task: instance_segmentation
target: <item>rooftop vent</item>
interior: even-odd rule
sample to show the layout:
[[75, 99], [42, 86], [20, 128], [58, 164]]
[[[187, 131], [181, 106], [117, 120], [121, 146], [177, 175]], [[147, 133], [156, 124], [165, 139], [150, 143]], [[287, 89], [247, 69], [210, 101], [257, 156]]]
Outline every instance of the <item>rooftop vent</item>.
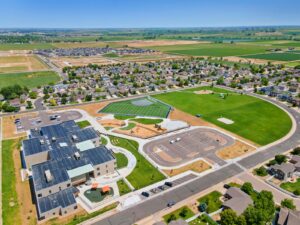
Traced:
[[42, 139], [40, 139], [40, 143], [41, 145], [45, 144], [45, 141]]
[[45, 176], [48, 183], [52, 181], [53, 179], [53, 177], [50, 171], [51, 170], [46, 170], [45, 172]]
[[52, 142], [55, 142], [56, 140], [56, 138], [54, 137], [52, 137]]
[[80, 158], [80, 153], [79, 152], [75, 152], [74, 156], [76, 160], [79, 160]]
[[73, 141], [77, 141], [78, 139], [77, 135], [72, 135], [72, 137]]

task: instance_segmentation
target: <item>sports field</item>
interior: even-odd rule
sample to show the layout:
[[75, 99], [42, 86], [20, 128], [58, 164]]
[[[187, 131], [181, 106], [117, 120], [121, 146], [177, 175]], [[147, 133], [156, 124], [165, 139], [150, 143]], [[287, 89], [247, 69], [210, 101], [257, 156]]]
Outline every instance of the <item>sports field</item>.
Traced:
[[32, 55], [10, 55], [6, 56], [1, 56], [0, 59], [0, 73], [24, 72], [31, 71], [37, 71], [46, 70], [50, 68], [46, 65], [46, 64], [39, 60], [36, 56]]
[[[171, 105], [178, 109], [193, 115], [197, 114], [201, 114], [203, 119], [216, 125], [239, 135], [260, 145], [264, 145], [272, 142], [282, 137], [288, 133], [291, 128], [292, 123], [288, 115], [283, 111], [272, 104], [251, 96], [237, 94], [223, 89], [213, 88], [214, 94], [203, 95], [195, 94], [194, 91], [206, 89], [212, 89], [209, 87], [203, 87], [199, 88], [182, 91], [166, 93], [152, 96]], [[222, 117], [229, 119], [233, 121], [233, 124], [226, 124], [218, 120], [218, 119]], [[220, 93], [229, 93], [225, 95], [225, 99], [220, 97]]]
[[295, 52], [296, 53], [291, 53], [286, 52], [282, 53], [272, 53], [260, 54], [248, 55], [242, 56], [240, 57], [246, 58], [263, 59], [267, 60], [284, 61], [291, 61], [300, 60], [300, 54]]
[[167, 117], [171, 107], [166, 104], [164, 104], [151, 98], [140, 98], [136, 99], [130, 100], [115, 102], [111, 103], [105, 107], [101, 110], [100, 109], [100, 113], [105, 113], [119, 115], [124, 115], [145, 116], [165, 118]]
[[195, 56], [212, 56], [216, 57], [229, 56], [235, 56], [248, 54], [252, 54], [263, 53], [265, 52], [267, 48], [266, 46], [241, 44], [226, 44], [220, 43], [222, 44], [214, 43], [210, 43], [206, 44], [193, 44], [185, 45], [163, 46], [158, 46], [148, 47], [150, 48], [164, 52], [168, 53], [188, 55]]
[[60, 79], [57, 73], [50, 71], [43, 71], [39, 72], [32, 72], [16, 73], [12, 73], [0, 74], [0, 88], [7, 86], [13, 85], [14, 84], [18, 84], [22, 86], [26, 86], [29, 88], [33, 88], [39, 86], [46, 85], [53, 82], [54, 83], [58, 82]]

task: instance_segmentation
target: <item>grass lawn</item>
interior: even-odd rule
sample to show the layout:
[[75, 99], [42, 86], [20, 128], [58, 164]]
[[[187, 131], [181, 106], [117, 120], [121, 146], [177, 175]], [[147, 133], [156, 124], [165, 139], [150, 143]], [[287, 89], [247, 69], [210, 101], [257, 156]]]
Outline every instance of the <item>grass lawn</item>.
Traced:
[[234, 182], [231, 182], [228, 184], [230, 187], [234, 187], [241, 188], [242, 185]]
[[3, 220], [3, 224], [8, 225], [21, 224], [20, 205], [18, 201], [18, 198], [16, 190], [16, 181], [14, 165], [13, 158], [13, 150], [18, 147], [19, 139], [12, 140], [6, 140], [2, 141], [2, 204], [3, 212], [2, 210]]
[[[125, 116], [123, 115], [129, 116], [127, 115], [134, 116], [147, 116], [160, 117], [164, 118], [167, 117], [169, 112], [170, 108], [168, 105], [161, 103], [152, 99], [144, 98], [140, 98], [138, 99], [121, 101], [117, 102], [114, 102], [109, 104], [101, 110], [100, 109], [100, 113], [106, 113], [120, 115]], [[137, 102], [142, 102], [150, 105], [140, 105], [134, 104]]]
[[115, 156], [117, 161], [117, 168], [119, 169], [127, 166], [128, 162], [128, 160], [126, 156], [122, 153], [114, 153]]
[[296, 182], [292, 183], [290, 182], [286, 182], [281, 184], [280, 187], [288, 191], [293, 193], [294, 191], [298, 190], [300, 193], [300, 178], [298, 178]]
[[228, 44], [220, 43], [222, 44], [214, 43], [211, 43], [207, 44], [196, 44], [182, 45], [162, 46], [158, 46], [150, 47], [150, 48], [168, 53], [188, 55], [195, 56], [211, 56], [215, 57], [230, 56], [236, 56], [240, 55], [251, 54], [264, 53], [267, 47], [256, 45], [258, 46], [253, 45], [241, 44]]
[[119, 128], [122, 130], [129, 130], [133, 129], [136, 125], [135, 123], [127, 123], [129, 124], [125, 127]]
[[217, 225], [217, 223], [207, 215], [205, 214], [200, 214], [202, 215], [193, 220], [189, 222], [189, 225]]
[[222, 204], [220, 198], [222, 195], [221, 193], [217, 191], [214, 191], [202, 197], [197, 200], [200, 204], [202, 203], [206, 203], [207, 207], [206, 211], [207, 213], [211, 213], [216, 211], [221, 208]]
[[155, 119], [141, 118], [137, 118], [135, 119], [131, 119], [131, 121], [133, 121], [143, 124], [158, 124], [162, 122], [164, 120], [160, 119]]
[[115, 58], [119, 57], [119, 55], [115, 53], [108, 53], [103, 55], [104, 57]]
[[[270, 103], [251, 96], [237, 94], [223, 89], [206, 87], [202, 87], [200, 88], [190, 89], [187, 91], [181, 91], [165, 93], [153, 96], [156, 98], [192, 115], [201, 114], [203, 119], [216, 125], [239, 135], [260, 145], [265, 145], [279, 139], [288, 133], [291, 128], [292, 123], [288, 115], [282, 110]], [[202, 95], [195, 94], [193, 91], [207, 89], [213, 90], [216, 94]], [[235, 122], [229, 125], [216, 120], [221, 117], [225, 117]], [[226, 93], [230, 94], [224, 99], [219, 97], [219, 92]]]
[[26, 50], [43, 49], [50, 49], [55, 47], [50, 43], [43, 43], [21, 44], [12, 44], [6, 43], [4, 44], [0, 44], [0, 51], [20, 50]]
[[[172, 215], [176, 216], [174, 218], [176, 217], [176, 220], [181, 218], [181, 219], [185, 220], [195, 215], [187, 206], [184, 206], [180, 208], [164, 216], [163, 215], [164, 221], [168, 223], [172, 221], [171, 219], [171, 215]], [[181, 214], [183, 210], [186, 210], [186, 213], [183, 215]]]
[[263, 59], [267, 60], [284, 61], [291, 61], [300, 60], [300, 54], [290, 53], [267, 53], [266, 54], [262, 54], [246, 55], [241, 57], [246, 58]]
[[131, 192], [131, 190], [122, 178], [121, 180], [117, 181], [117, 185], [119, 190], [120, 196], [124, 195], [130, 192]]
[[120, 115], [119, 115], [114, 115], [114, 118], [120, 120], [125, 120], [135, 118], [135, 116]]
[[91, 126], [90, 122], [86, 120], [78, 122], [75, 123], [82, 129], [85, 128], [89, 126]]
[[101, 142], [103, 145], [107, 145], [108, 142], [107, 139], [101, 136]]
[[138, 143], [135, 141], [117, 137], [113, 136], [110, 136], [111, 143], [116, 146], [118, 146], [128, 150], [129, 151], [136, 157], [137, 163], [136, 167], [134, 169], [131, 174], [126, 177], [127, 179], [132, 185], [135, 189], [139, 189], [144, 187], [162, 180], [166, 177], [149, 162], [138, 152]]
[[56, 73], [52, 71], [42, 71], [40, 72], [34, 72], [14, 73], [0, 74], [0, 88], [14, 84], [18, 84], [22, 86], [26, 86], [29, 88], [34, 88], [38, 86], [41, 86], [46, 85], [50, 83], [55, 83], [59, 81], [60, 79], [57, 73]]

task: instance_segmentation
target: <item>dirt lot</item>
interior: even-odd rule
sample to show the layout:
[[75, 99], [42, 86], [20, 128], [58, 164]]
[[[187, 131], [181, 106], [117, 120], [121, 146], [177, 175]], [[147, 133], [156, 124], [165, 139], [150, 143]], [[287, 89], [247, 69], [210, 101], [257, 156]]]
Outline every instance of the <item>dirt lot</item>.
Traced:
[[[255, 64], [266, 64], [270, 61], [269, 60], [257, 59], [252, 59], [248, 58], [248, 59], [235, 56], [230, 56], [226, 57], [223, 57], [224, 60], [227, 60], [233, 62], [250, 63], [248, 62]], [[274, 61], [271, 63], [280, 64], [284, 63], [286, 62], [278, 61]]]
[[198, 95], [207, 94], [211, 94], [214, 92], [210, 90], [201, 90], [199, 91], [194, 91], [195, 94], [200, 94]]
[[236, 141], [234, 145], [224, 148], [217, 152], [217, 156], [225, 160], [230, 159], [236, 158], [241, 156], [245, 154], [249, 154], [251, 152], [255, 150], [255, 148], [248, 145], [240, 141]]
[[121, 120], [113, 119], [103, 119], [105, 120], [100, 120], [99, 122], [102, 126], [107, 127], [117, 128], [121, 127], [125, 125], [125, 122]]
[[169, 176], [174, 176], [180, 174], [189, 170], [193, 171], [197, 173], [200, 173], [211, 168], [211, 166], [209, 164], [202, 160], [198, 160], [198, 161], [192, 163], [185, 166], [181, 167], [177, 169], [167, 170], [162, 170]]
[[202, 41], [203, 42], [196, 41], [178, 40], [137, 40], [133, 41], [130, 41], [118, 42], [123, 44], [120, 45], [127, 45], [130, 47], [135, 47], [140, 48], [152, 46], [158, 46], [175, 45], [193, 44], [202, 43], [208, 43], [210, 42], [206, 42]]
[[179, 56], [160, 53], [155, 53], [153, 54], [148, 54], [130, 55], [122, 56], [118, 58], [119, 61], [128, 62], [141, 62], [139, 63], [147, 62], [163, 60], [176, 60], [185, 58], [189, 58], [185, 56]]
[[48, 66], [38, 59], [36, 56], [32, 55], [22, 54], [24, 55], [8, 54], [10, 55], [2, 56], [0, 58], [0, 73], [22, 72], [39, 71], [45, 70], [49, 69]]
[[148, 138], [162, 134], [167, 130], [163, 129], [160, 129], [156, 128], [154, 124], [149, 125], [137, 123], [135, 123], [136, 125], [135, 127], [129, 130], [125, 130], [117, 129], [119, 130], [114, 130], [114, 132], [136, 137], [141, 138]]
[[82, 66], [90, 64], [106, 65], [111, 64], [118, 63], [118, 61], [116, 61], [113, 59], [107, 58], [100, 56], [93, 56], [89, 57], [60, 57], [50, 58], [50, 59], [54, 64], [60, 68], [62, 68], [68, 66]]
[[23, 132], [17, 133], [16, 129], [15, 120], [15, 119], [19, 118], [28, 117], [34, 117], [38, 115], [37, 113], [25, 113], [27, 114], [23, 114], [14, 116], [7, 116], [3, 117], [3, 139], [11, 139], [15, 138], [22, 137], [26, 136], [26, 132]]

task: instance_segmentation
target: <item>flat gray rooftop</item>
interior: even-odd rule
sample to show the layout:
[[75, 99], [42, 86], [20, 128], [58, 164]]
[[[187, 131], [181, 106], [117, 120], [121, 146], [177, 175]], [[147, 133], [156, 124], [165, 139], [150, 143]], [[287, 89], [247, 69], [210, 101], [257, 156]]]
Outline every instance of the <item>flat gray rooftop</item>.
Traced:
[[[234, 139], [216, 130], [208, 128], [198, 128], [189, 131], [177, 134], [147, 143], [144, 147], [144, 152], [154, 161], [160, 166], [169, 167], [173, 167], [181, 165], [197, 158], [206, 158], [220, 165], [224, 165], [225, 161], [217, 157], [215, 153], [219, 150], [230, 145], [234, 144]], [[176, 141], [177, 137], [181, 140]], [[173, 139], [174, 143], [170, 143]]]

